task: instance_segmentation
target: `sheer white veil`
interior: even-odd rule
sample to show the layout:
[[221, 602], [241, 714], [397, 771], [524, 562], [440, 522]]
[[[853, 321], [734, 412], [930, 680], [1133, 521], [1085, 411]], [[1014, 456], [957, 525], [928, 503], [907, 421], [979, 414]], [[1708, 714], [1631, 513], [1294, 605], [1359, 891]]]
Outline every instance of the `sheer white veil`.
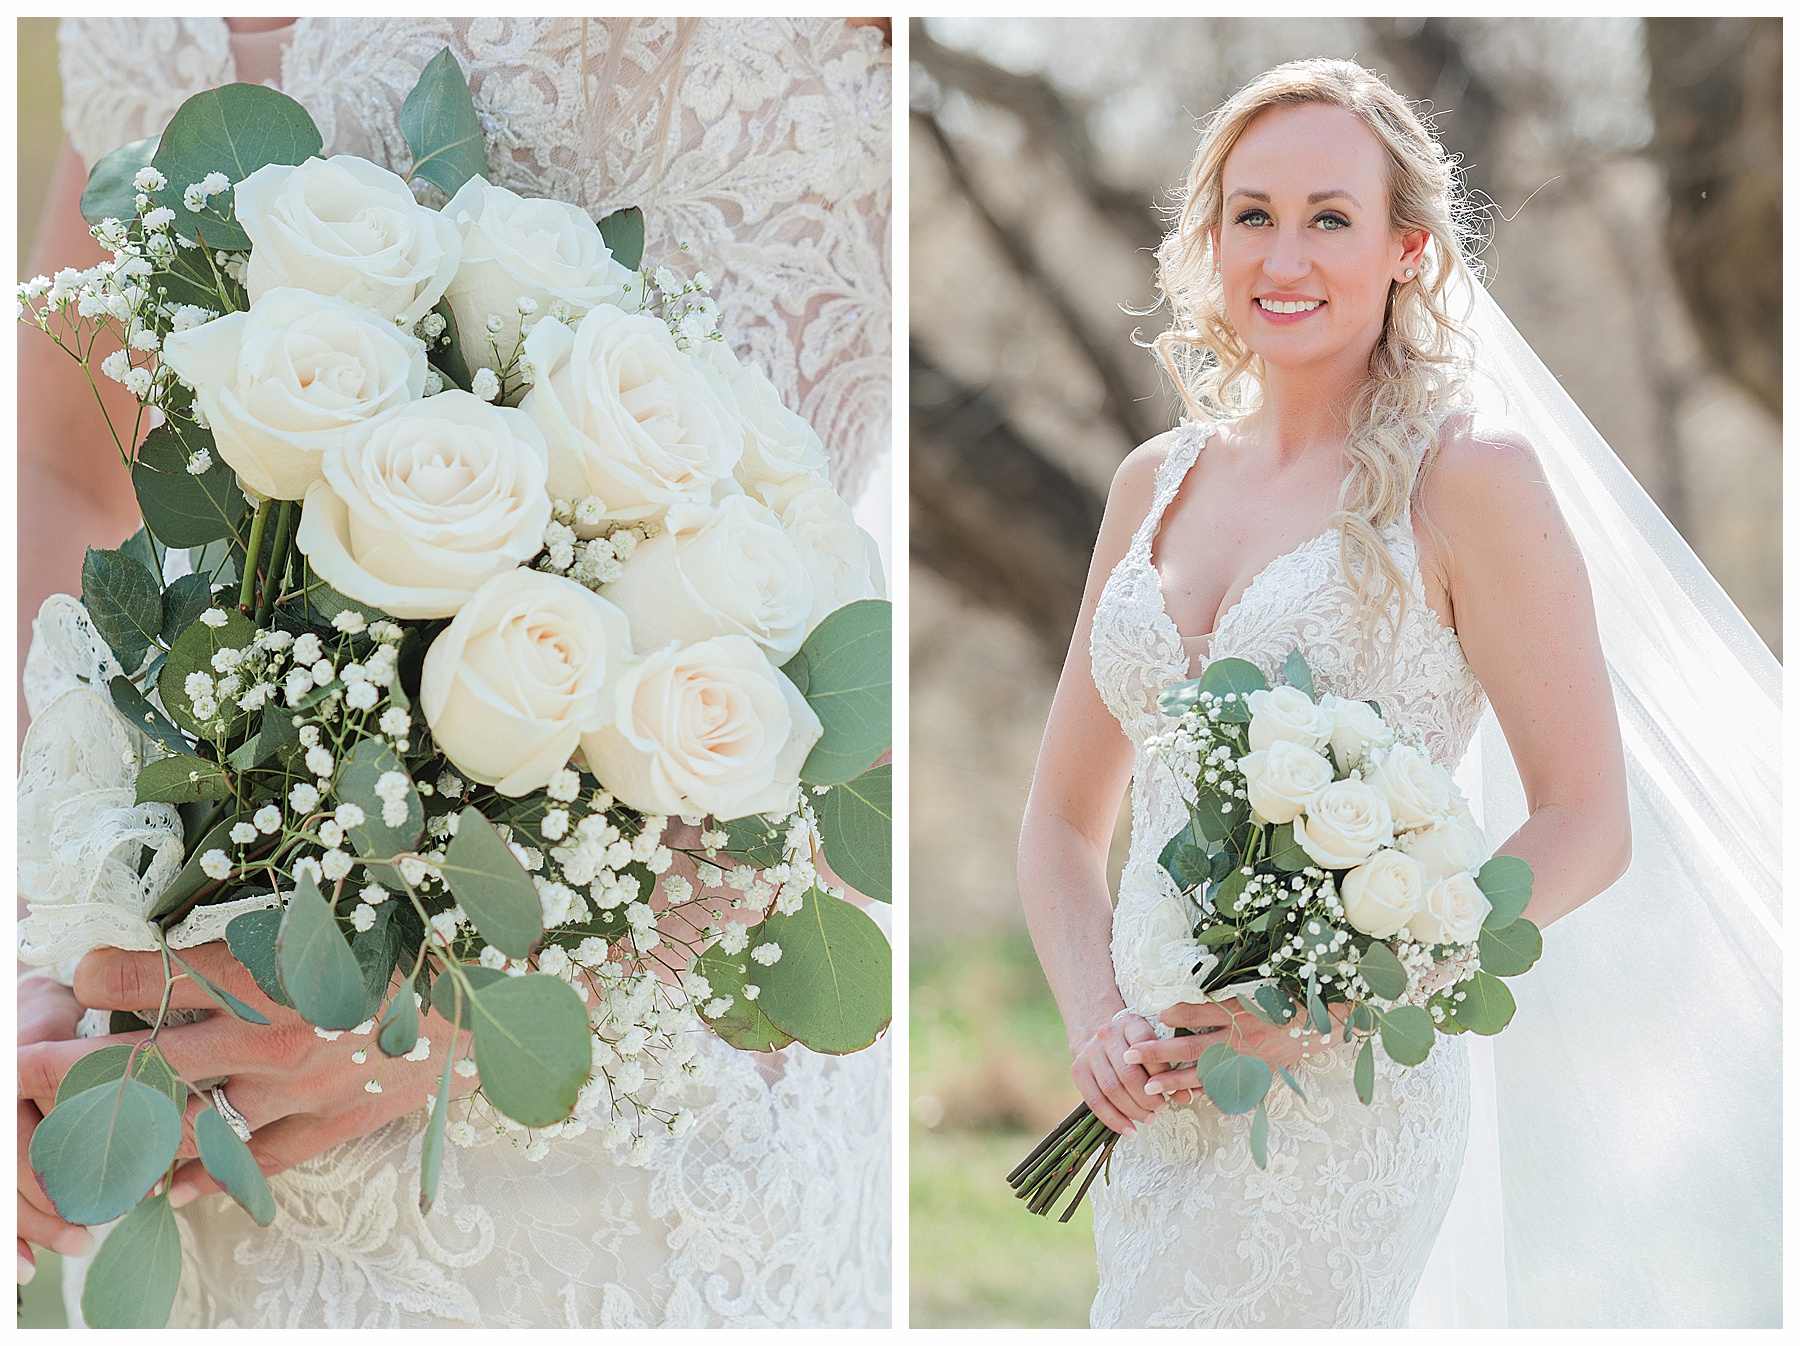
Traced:
[[[1511, 983], [1519, 1008], [1511, 1026], [1494, 1040], [1471, 1039], [1473, 1122], [1461, 1185], [1412, 1308], [1413, 1326], [1780, 1326], [1781, 1318], [1781, 670], [1769, 649], [1482, 287], [1475, 285], [1470, 321], [1479, 419], [1521, 432], [1533, 445], [1586, 562], [1626, 750], [1634, 858], [1622, 880], [1547, 930], [1540, 964]], [[1457, 775], [1496, 845], [1527, 816], [1520, 779], [1491, 709]]]

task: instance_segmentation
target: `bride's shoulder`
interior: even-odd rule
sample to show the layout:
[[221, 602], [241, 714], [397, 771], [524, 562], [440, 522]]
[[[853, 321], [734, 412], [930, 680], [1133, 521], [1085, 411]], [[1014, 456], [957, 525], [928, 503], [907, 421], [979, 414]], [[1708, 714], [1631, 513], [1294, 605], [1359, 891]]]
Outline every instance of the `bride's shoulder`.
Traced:
[[1114, 474], [1108, 496], [1108, 513], [1131, 511], [1141, 520], [1154, 498], [1161, 470], [1172, 455], [1184, 447], [1190, 437], [1204, 433], [1204, 428], [1185, 421], [1181, 426], [1158, 435], [1137, 446], [1121, 462]]
[[1519, 526], [1535, 516], [1546, 500], [1553, 500], [1535, 447], [1527, 438], [1507, 426], [1482, 421], [1465, 412], [1457, 412], [1442, 423], [1430, 461], [1418, 484], [1417, 501], [1432, 523], [1455, 539], [1459, 534], [1478, 533]]

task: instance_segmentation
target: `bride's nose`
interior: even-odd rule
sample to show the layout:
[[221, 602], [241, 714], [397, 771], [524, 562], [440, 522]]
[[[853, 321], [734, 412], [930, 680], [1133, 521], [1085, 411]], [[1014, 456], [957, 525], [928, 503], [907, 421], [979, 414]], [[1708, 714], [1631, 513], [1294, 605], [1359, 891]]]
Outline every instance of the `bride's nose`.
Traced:
[[1262, 266], [1270, 281], [1277, 284], [1292, 283], [1304, 278], [1311, 270], [1311, 263], [1301, 234], [1297, 231], [1278, 229]]

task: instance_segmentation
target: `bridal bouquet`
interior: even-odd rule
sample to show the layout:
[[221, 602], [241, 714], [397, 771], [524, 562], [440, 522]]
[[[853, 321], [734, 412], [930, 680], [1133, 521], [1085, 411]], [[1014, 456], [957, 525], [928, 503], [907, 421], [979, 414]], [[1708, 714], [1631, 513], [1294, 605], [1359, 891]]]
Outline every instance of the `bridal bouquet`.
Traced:
[[[21, 286], [20, 313], [89, 368], [102, 332], [122, 343], [97, 369], [133, 393], [140, 424], [114, 430], [145, 524], [120, 550], [87, 552], [80, 599], [52, 597], [38, 622], [57, 692], [30, 727], [21, 777], [22, 956], [45, 965], [103, 946], [160, 951], [168, 981], [189, 976], [224, 1012], [255, 1024], [269, 1020], [191, 967], [180, 951], [221, 935], [264, 993], [329, 1036], [362, 1036], [355, 1058], [442, 1059], [423, 1144], [420, 1207], [433, 1203], [445, 1143], [474, 1133], [449, 1117], [453, 1078], [478, 1078], [484, 1116], [532, 1158], [592, 1125], [638, 1165], [695, 1121], [680, 1102], [702, 1028], [743, 1050], [858, 1051], [890, 1021], [890, 951], [877, 925], [833, 887], [832, 874], [878, 900], [890, 899], [889, 620], [875, 547], [829, 484], [819, 439], [721, 339], [707, 278], [642, 267], [643, 217], [627, 208], [596, 223], [560, 201], [523, 199], [491, 183], [468, 86], [448, 50], [427, 66], [400, 119], [415, 159], [406, 179], [357, 157], [319, 158], [321, 136], [299, 104], [262, 86], [232, 85], [190, 98], [159, 138], [124, 147], [95, 166], [81, 204], [113, 261]], [[194, 1134], [207, 1171], [261, 1224], [276, 1213], [240, 1122], [172, 1070], [158, 1048], [168, 998], [139, 1046], [103, 1049], [70, 1071], [31, 1145], [32, 1166], [63, 1217], [86, 1226], [120, 1218], [88, 1277], [83, 1308], [91, 1326], [161, 1325], [180, 1277], [179, 1241], [166, 1195], [191, 1091], [202, 1097]], [[429, 1006], [458, 1030], [435, 1045], [420, 1031]]]
[[[1365, 1105], [1373, 1100], [1375, 1040], [1393, 1061], [1410, 1067], [1425, 1061], [1438, 1034], [1498, 1034], [1511, 1020], [1515, 1003], [1501, 979], [1527, 972], [1541, 952], [1541, 934], [1522, 914], [1531, 894], [1531, 869], [1522, 859], [1491, 854], [1450, 773], [1430, 760], [1418, 738], [1386, 725], [1376, 704], [1315, 693], [1310, 669], [1297, 649], [1284, 664], [1285, 685], [1270, 688], [1257, 667], [1239, 659], [1216, 659], [1200, 678], [1166, 688], [1159, 702], [1176, 726], [1147, 745], [1185, 784], [1191, 820], [1159, 857], [1194, 916], [1193, 939], [1177, 942], [1180, 973], [1167, 989], [1169, 1002], [1211, 1003], [1275, 1026], [1329, 1036], [1337, 1022], [1346, 1043], [1357, 1044], [1353, 1085]], [[1092, 1166], [1063, 1219], [1077, 1207], [1117, 1139], [1083, 1104], [1008, 1177], [1017, 1194], [1042, 1215], [1090, 1161]], [[1276, 1075], [1298, 1095], [1302, 1087], [1285, 1068], [1235, 1048], [1226, 1033], [1198, 1058], [1197, 1075], [1214, 1106], [1228, 1115], [1254, 1111], [1248, 1135], [1255, 1164], [1267, 1166], [1268, 1120], [1264, 1099]]]

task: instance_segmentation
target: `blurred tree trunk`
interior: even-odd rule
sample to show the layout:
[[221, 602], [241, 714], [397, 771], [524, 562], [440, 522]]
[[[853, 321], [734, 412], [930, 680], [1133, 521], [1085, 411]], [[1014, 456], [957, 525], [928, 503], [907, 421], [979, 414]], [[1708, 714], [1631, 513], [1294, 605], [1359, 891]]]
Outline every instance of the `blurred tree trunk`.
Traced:
[[1779, 417], [1782, 407], [1781, 370], [1782, 271], [1781, 146], [1782, 21], [1778, 18], [1654, 18], [1644, 21], [1651, 71], [1649, 95], [1656, 128], [1653, 149], [1665, 170], [1670, 202], [1666, 241], [1677, 282], [1711, 359]]
[[1053, 663], [1060, 661], [1077, 616], [1105, 502], [1040, 453], [1008, 423], [1000, 407], [985, 393], [962, 384], [935, 366], [915, 341], [910, 353], [910, 546], [912, 554], [970, 596], [1005, 610], [1023, 622], [1044, 644]]

